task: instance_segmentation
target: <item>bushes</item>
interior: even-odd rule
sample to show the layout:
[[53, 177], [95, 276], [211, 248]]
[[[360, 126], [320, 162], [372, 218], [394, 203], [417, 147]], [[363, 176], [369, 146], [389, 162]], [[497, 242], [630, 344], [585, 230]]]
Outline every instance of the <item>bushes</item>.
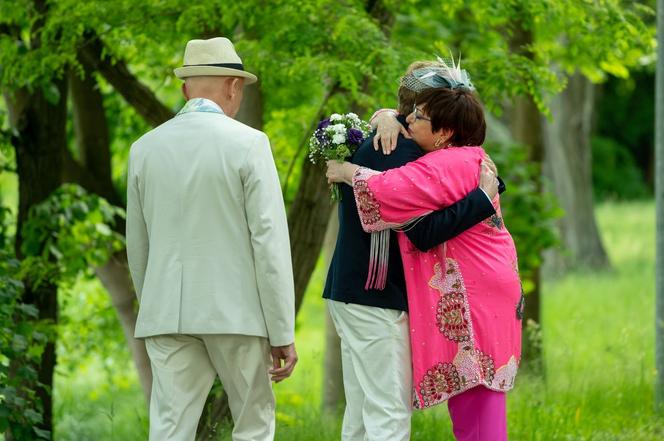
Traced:
[[645, 182], [643, 175], [630, 151], [613, 139], [597, 136], [592, 138], [592, 178], [595, 200], [600, 201], [608, 199], [626, 200], [650, 197], [650, 191]]
[[23, 284], [20, 278], [21, 265], [14, 255], [11, 242], [8, 237], [6, 220], [9, 210], [0, 206], [0, 322], [2, 326], [0, 334], [0, 434], [9, 431], [16, 440], [50, 439], [50, 434], [37, 427], [42, 421], [42, 412], [40, 401], [36, 398], [37, 372], [35, 368], [38, 364], [47, 341], [47, 326], [37, 321], [39, 311], [32, 305], [22, 302]]
[[55, 340], [57, 332], [56, 323], [41, 319], [39, 310], [33, 305], [25, 303], [24, 279], [35, 291], [43, 284], [65, 286], [70, 285], [80, 275], [91, 275], [93, 267], [104, 263], [110, 255], [122, 247], [123, 237], [110, 229], [116, 218], [124, 213], [97, 196], [88, 194], [80, 187], [73, 185], [63, 185], [46, 200], [31, 208], [30, 215], [22, 230], [22, 260], [17, 259], [14, 250], [14, 238], [8, 232], [9, 209], [0, 206], [0, 322], [2, 326], [0, 336], [0, 433], [9, 432], [15, 441], [42, 439], [50, 439], [50, 432], [39, 428], [42, 422], [44, 410], [36, 390], [47, 388], [47, 394], [51, 393], [49, 386], [40, 384], [38, 377], [38, 367], [47, 361], [42, 360], [42, 355], [47, 344]]
[[526, 151], [523, 146], [511, 144], [487, 144], [486, 149], [496, 164], [500, 175], [506, 184], [507, 190], [501, 197], [501, 209], [505, 219], [505, 224], [513, 237], [516, 245], [519, 261], [519, 269], [525, 293], [531, 292], [535, 287], [533, 281], [536, 271], [542, 263], [542, 251], [557, 243], [554, 220], [563, 214], [552, 194], [540, 191], [541, 181], [537, 164], [528, 161]]

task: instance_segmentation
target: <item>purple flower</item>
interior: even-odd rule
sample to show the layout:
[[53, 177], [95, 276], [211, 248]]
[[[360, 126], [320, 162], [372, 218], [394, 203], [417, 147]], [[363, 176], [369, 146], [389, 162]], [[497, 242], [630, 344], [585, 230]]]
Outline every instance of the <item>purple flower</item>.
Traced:
[[318, 129], [313, 133], [320, 144], [324, 144], [326, 140], [326, 137], [323, 129]]
[[328, 118], [321, 120], [318, 125], [317, 128], [319, 130], [323, 129], [329, 126], [330, 124], [330, 119]]
[[359, 145], [364, 139], [363, 133], [359, 130], [354, 128], [350, 128], [347, 132], [347, 138], [350, 144], [355, 145]]

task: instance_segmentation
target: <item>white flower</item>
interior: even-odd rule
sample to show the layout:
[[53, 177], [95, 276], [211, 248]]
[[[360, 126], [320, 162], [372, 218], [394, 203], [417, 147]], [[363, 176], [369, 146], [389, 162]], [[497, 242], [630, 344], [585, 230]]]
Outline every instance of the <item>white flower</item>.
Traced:
[[345, 133], [338, 133], [333, 136], [332, 141], [335, 144], [341, 144], [345, 143], [346, 139], [346, 137]]
[[337, 124], [330, 126], [334, 133], [339, 134], [345, 134], [346, 130], [346, 128], [344, 124]]
[[354, 121], [359, 121], [359, 118], [357, 114], [350, 112], [352, 113], [348, 113], [346, 116]]
[[343, 116], [337, 113], [333, 113], [330, 117], [330, 121], [334, 121], [341, 120]]

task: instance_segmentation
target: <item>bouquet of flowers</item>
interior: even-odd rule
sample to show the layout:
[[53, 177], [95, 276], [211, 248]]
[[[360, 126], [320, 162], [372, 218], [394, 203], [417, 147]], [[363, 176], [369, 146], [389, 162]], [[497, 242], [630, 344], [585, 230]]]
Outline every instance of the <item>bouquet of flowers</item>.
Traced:
[[[371, 127], [367, 122], [363, 121], [354, 113], [350, 113], [343, 115], [335, 113], [329, 117], [320, 121], [309, 142], [309, 158], [313, 164], [323, 164], [330, 160], [334, 160], [343, 161], [349, 159], [371, 132]], [[341, 194], [338, 184], [334, 184], [331, 189], [331, 200], [336, 201], [341, 199]]]

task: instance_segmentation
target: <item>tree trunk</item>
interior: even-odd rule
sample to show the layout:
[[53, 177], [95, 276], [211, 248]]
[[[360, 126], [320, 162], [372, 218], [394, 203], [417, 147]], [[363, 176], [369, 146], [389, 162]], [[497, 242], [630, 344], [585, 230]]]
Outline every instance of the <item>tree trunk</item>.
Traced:
[[244, 87], [242, 104], [237, 114], [235, 119], [249, 126], [258, 130], [263, 130], [263, 106], [262, 93], [260, 87], [260, 82], [258, 82]]
[[152, 374], [150, 362], [145, 345], [144, 340], [134, 338], [134, 333], [137, 315], [136, 310], [136, 298], [128, 269], [126, 250], [123, 249], [112, 256], [106, 264], [96, 270], [96, 274], [110, 295], [112, 303], [116, 311], [136, 367], [145, 400], [149, 405], [152, 383]]
[[[72, 104], [74, 132], [80, 161], [85, 167], [97, 180], [107, 183], [111, 183], [111, 155], [109, 147], [110, 143], [109, 131], [103, 104], [103, 99], [93, 72], [86, 64], [82, 62], [84, 70], [82, 79], [77, 72], [70, 72], [69, 79], [69, 85]], [[105, 199], [118, 199], [115, 195], [110, 197]], [[115, 193], [112, 186], [111, 191]]]
[[297, 312], [301, 306], [308, 283], [319, 256], [328, 222], [333, 206], [330, 200], [329, 191], [323, 170], [306, 159], [303, 163], [298, 191], [289, 211], [288, 220], [294, 276], [295, 292], [295, 308]]
[[[326, 307], [325, 318], [325, 346], [323, 388], [322, 410], [324, 414], [335, 415], [340, 409], [341, 405], [345, 401], [342, 370], [340, 340], [328, 310]], [[330, 219], [324, 241], [324, 247], [326, 268], [329, 268], [334, 251], [339, 228], [338, 215], [338, 205], [331, 213]]]
[[658, 411], [664, 410], [664, 269], [664, 141], [664, 0], [657, 0], [657, 32], [658, 36], [656, 86], [656, 118], [655, 122], [656, 180], [656, 189], [655, 193], [656, 205], [656, 230], [657, 234], [656, 243], [656, 308], [655, 325], [656, 343], [655, 353], [656, 363], [655, 406]]
[[[62, 162], [62, 152], [66, 147], [66, 102], [67, 90], [65, 81], [57, 80], [52, 83], [50, 102], [45, 95], [44, 89], [37, 88], [31, 93], [23, 90], [5, 94], [10, 120], [16, 135], [11, 139], [16, 153], [17, 174], [19, 181], [19, 207], [15, 247], [17, 256], [21, 259], [26, 257], [21, 248], [24, 240], [22, 229], [29, 216], [30, 209], [50, 196], [61, 184]], [[53, 375], [56, 363], [55, 341], [54, 337], [47, 344], [37, 367], [39, 385], [34, 385], [43, 410], [43, 421], [39, 425], [40, 429], [52, 432], [53, 424], [52, 401]], [[35, 305], [39, 311], [39, 320], [57, 323], [58, 317], [57, 286], [49, 282], [44, 282], [38, 285], [31, 280], [25, 280], [23, 302]]]
[[[515, 142], [525, 145], [528, 150], [528, 160], [538, 165], [539, 171], [537, 176], [541, 176], [541, 170], [543, 158], [542, 123], [539, 110], [531, 96], [522, 96], [515, 98], [510, 118], [510, 129]], [[540, 371], [542, 354], [538, 338], [539, 332], [535, 335], [533, 331], [538, 330], [541, 322], [540, 297], [541, 291], [540, 268], [534, 270], [535, 276], [533, 277], [534, 289], [527, 295], [523, 321], [522, 362], [524, 366], [533, 368], [536, 373]], [[510, 44], [512, 51], [531, 58], [533, 55], [529, 48], [533, 41], [532, 31], [526, 29], [523, 23], [515, 23], [513, 35]], [[542, 191], [541, 185], [538, 181], [537, 191]]]
[[174, 116], [173, 112], [159, 100], [151, 90], [137, 79], [129, 70], [126, 64], [123, 60], [112, 61], [109, 56], [103, 56], [104, 46], [101, 40], [95, 34], [88, 34], [88, 39], [79, 52], [79, 59], [99, 72], [128, 103], [151, 125], [157, 126]]
[[[542, 143], [542, 129], [539, 111], [531, 97], [520, 97], [515, 100], [512, 114], [511, 127], [512, 136], [516, 142], [527, 146], [529, 153], [529, 160], [539, 165], [541, 174], [541, 168], [543, 152]], [[541, 287], [540, 268], [534, 270], [534, 290], [527, 295], [523, 321], [522, 356], [522, 361], [526, 367], [532, 368], [533, 372], [541, 372], [541, 361], [542, 353], [539, 341], [539, 325], [541, 321], [541, 311], [540, 307]], [[538, 191], [542, 190], [538, 184]]]
[[594, 214], [592, 175], [592, 156], [590, 139], [592, 127], [595, 100], [594, 85], [578, 71], [569, 77], [566, 89], [551, 101], [552, 120], [548, 121], [543, 118], [546, 161], [546, 171], [554, 185], [555, 194], [566, 214], [559, 222], [564, 248], [569, 252], [562, 260], [562, 269], [581, 267], [596, 269], [602, 269], [609, 266], [609, 261], [601, 240]]
[[[91, 68], [83, 60], [84, 78], [79, 77], [76, 73], [70, 73], [69, 80], [74, 120], [74, 128], [81, 166], [85, 171], [85, 180], [93, 182], [93, 191], [115, 205], [124, 206], [113, 185], [111, 177], [111, 160], [109, 132], [103, 104], [103, 98], [99, 90]], [[149, 403], [152, 383], [152, 373], [144, 341], [134, 338], [136, 319], [136, 299], [128, 268], [125, 249], [113, 255], [106, 264], [96, 270], [97, 275], [109, 294], [116, 311], [136, 367], [139, 379], [146, 402]], [[73, 159], [66, 154], [65, 180], [71, 177]], [[123, 219], [117, 218], [115, 230], [124, 234], [125, 224]], [[83, 176], [80, 174], [73, 177], [83, 180]]]
[[219, 432], [220, 424], [228, 425], [232, 424], [232, 420], [227, 396], [219, 380], [217, 378], [211, 392], [208, 397], [200, 419], [198, 424], [196, 436], [196, 441], [207, 441], [219, 439]]

